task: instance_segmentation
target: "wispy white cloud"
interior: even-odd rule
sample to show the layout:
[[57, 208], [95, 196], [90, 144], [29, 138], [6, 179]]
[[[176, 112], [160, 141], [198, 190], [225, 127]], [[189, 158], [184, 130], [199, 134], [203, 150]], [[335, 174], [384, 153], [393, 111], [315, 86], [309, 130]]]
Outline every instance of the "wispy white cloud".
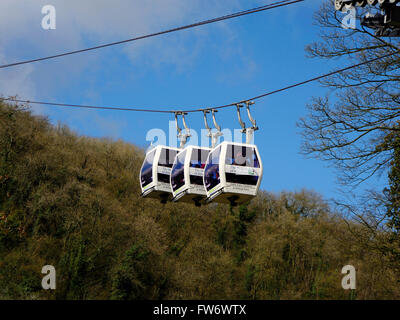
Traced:
[[[32, 65], [25, 65], [24, 67], [20, 68], [18, 72], [14, 72], [8, 69], [3, 70], [0, 74], [0, 90], [8, 93], [11, 95], [16, 95], [33, 96], [35, 91], [33, 83], [31, 82], [31, 78], [34, 68]], [[2, 64], [6, 61], [4, 53], [0, 52], [0, 64]]]
[[[238, 0], [223, 1], [217, 0], [113, 0], [49, 0], [0, 0], [0, 63], [9, 63], [24, 59], [28, 59], [86, 47], [106, 42], [120, 40], [222, 15], [240, 9], [267, 3], [263, 0], [242, 1]], [[238, 43], [237, 34], [230, 23], [220, 22], [212, 26], [199, 28], [123, 45], [115, 49], [105, 49], [87, 54], [35, 64], [0, 70], [0, 94], [17, 94], [23, 98], [36, 99], [36, 98], [53, 100], [54, 93], [68, 87], [72, 83], [79, 81], [83, 78], [94, 77], [103, 65], [105, 57], [112, 57], [111, 53], [125, 56], [131, 64], [126, 66], [126, 71], [136, 77], [140, 77], [139, 66], [157, 70], [171, 65], [177, 74], [192, 70], [203, 53], [213, 47], [222, 60], [230, 58], [238, 62], [230, 67], [231, 73], [217, 77], [217, 81], [226, 82], [238, 73], [250, 79], [257, 69], [257, 65]], [[55, 6], [57, 14], [57, 29], [46, 31], [41, 28], [42, 15], [41, 10], [43, 6], [50, 4]], [[88, 103], [101, 103], [101, 97], [94, 87], [96, 80], [88, 84], [83, 90]], [[221, 35], [217, 44], [212, 42], [215, 32]], [[35, 109], [43, 112], [47, 109]]]
[[[57, 11], [57, 30], [46, 31], [41, 28], [42, 6], [49, 4], [49, 0], [1, 0], [0, 5], [0, 47], [3, 63], [7, 63], [81, 48], [91, 45], [128, 38], [149, 33], [226, 13], [228, 5], [216, 0], [210, 0], [206, 2], [199, 0], [133, 0], [91, 0], [79, 1], [51, 0]], [[173, 65], [180, 72], [191, 65], [206, 46], [207, 30], [202, 28], [187, 32], [183, 31], [178, 36], [170, 35], [129, 44], [120, 47], [120, 53], [125, 54], [134, 65], [146, 65], [153, 68], [157, 68], [165, 64]], [[71, 80], [99, 67], [100, 57], [110, 52], [105, 50], [89, 54], [82, 54], [77, 58], [67, 58], [42, 64], [36, 69], [37, 64], [25, 68], [21, 67], [15, 68], [8, 73], [1, 71], [2, 77], [6, 74], [18, 74], [17, 79], [23, 79], [30, 91], [22, 90], [18, 92], [34, 94], [35, 83], [39, 81], [50, 90], [56, 81], [58, 86], [66, 85]], [[241, 6], [239, 0], [229, 1], [229, 10], [235, 10]], [[17, 84], [18, 83], [0, 86], [0, 91], [8, 93], [7, 89]], [[56, 80], [50, 73], [52, 65], [57, 68], [58, 74]], [[215, 27], [229, 32], [224, 23], [220, 23]], [[229, 45], [228, 39], [225, 45]]]
[[[1, 0], [0, 5], [0, 46], [5, 47], [17, 48], [16, 42], [28, 49], [22, 51], [18, 56], [32, 57], [36, 54], [50, 54], [67, 49], [76, 49], [83, 46], [83, 39], [89, 39], [94, 44], [110, 41], [119, 40], [158, 31], [170, 27], [192, 22], [192, 19], [201, 19], [220, 14], [226, 13], [226, 3], [214, 0], [205, 1], [197, 0], [188, 1], [182, 0], [115, 0], [111, 2], [107, 0], [91, 0], [79, 1], [51, 0], [57, 11], [57, 30], [45, 31], [41, 28], [41, 9], [43, 5], [48, 4], [48, 0]], [[137, 56], [155, 40], [147, 40], [126, 46], [128, 53], [133, 46]], [[239, 7], [239, 0], [229, 2], [229, 7], [233, 9]], [[163, 47], [167, 46], [169, 42], [164, 42]], [[170, 46], [175, 47], [176, 43]]]

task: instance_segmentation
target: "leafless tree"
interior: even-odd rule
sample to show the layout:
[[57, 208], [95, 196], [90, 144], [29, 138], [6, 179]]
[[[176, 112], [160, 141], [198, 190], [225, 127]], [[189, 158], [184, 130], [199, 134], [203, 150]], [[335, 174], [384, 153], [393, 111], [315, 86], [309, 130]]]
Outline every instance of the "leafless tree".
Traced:
[[[315, 15], [315, 22], [320, 28], [320, 40], [309, 45], [306, 50], [310, 57], [331, 60], [335, 59], [344, 64], [356, 64], [392, 53], [393, 55], [324, 79], [321, 83], [328, 89], [325, 96], [313, 97], [312, 101], [309, 106], [309, 115], [300, 120], [299, 126], [303, 129], [302, 133], [304, 138], [302, 150], [305, 154], [333, 162], [340, 172], [339, 181], [347, 185], [356, 185], [377, 174], [384, 172], [389, 165], [392, 158], [393, 146], [387, 142], [387, 136], [400, 131], [399, 123], [400, 115], [400, 53], [397, 54], [400, 42], [399, 38], [377, 38], [372, 31], [361, 26], [354, 29], [345, 29], [342, 25], [343, 14], [335, 11], [334, 6], [331, 0], [326, 0]], [[376, 8], [367, 7], [358, 9], [358, 15], [364, 14], [366, 10], [376, 10]]]

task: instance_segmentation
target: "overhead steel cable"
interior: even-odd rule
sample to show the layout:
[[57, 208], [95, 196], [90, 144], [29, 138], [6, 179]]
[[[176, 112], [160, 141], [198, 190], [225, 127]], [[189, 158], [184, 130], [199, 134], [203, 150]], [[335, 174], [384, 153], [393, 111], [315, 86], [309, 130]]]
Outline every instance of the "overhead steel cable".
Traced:
[[141, 40], [166, 34], [174, 32], [180, 31], [205, 25], [242, 16], [264, 11], [297, 3], [305, 1], [306, 0], [285, 0], [254, 8], [219, 17], [183, 26], [154, 33], [136, 37], [129, 39], [124, 40], [100, 45], [93, 47], [72, 51], [54, 55], [45, 57], [39, 58], [23, 61], [2, 65], [0, 65], [0, 69], [8, 68], [20, 65], [28, 64], [43, 61], [67, 56], [76, 54], [100, 49], [104, 48], [123, 44], [135, 41]]
[[356, 64], [340, 69], [303, 81], [278, 89], [261, 94], [257, 96], [232, 103], [213, 107], [185, 110], [176, 109], [172, 110], [148, 109], [140, 108], [118, 107], [96, 106], [57, 103], [37, 101], [23, 100], [12, 98], [0, 98], [0, 101], [7, 101], [21, 103], [54, 106], [78, 108], [99, 109], [108, 110], [140, 112], [159, 113], [168, 113], [172, 114], [181, 113], [188, 113], [201, 112], [226, 108], [236, 106], [247, 101], [251, 101], [258, 100], [265, 97], [291, 89], [313, 82], [326, 78], [330, 76], [344, 72], [379, 60], [390, 57], [398, 53], [397, 51], [378, 57]]
[[96, 106], [86, 105], [69, 104], [57, 103], [38, 101], [22, 100], [14, 98], [1, 98], [0, 96], [0, 101], [7, 101], [21, 103], [32, 104], [52, 106], [65, 107], [77, 108], [94, 109], [108, 110], [123, 111], [139, 112], [156, 113], [175, 113], [179, 111], [162, 110], [144, 109], [139, 108], [119, 107]]
[[382, 59], [387, 58], [396, 54], [400, 52], [397, 51], [378, 57], [356, 64], [340, 69], [331, 72], [300, 82], [278, 89], [268, 92], [259, 95], [251, 98], [242, 100], [240, 102], [230, 103], [232, 104], [223, 105], [211, 108], [202, 109], [188, 110], [181, 112], [203, 112], [204, 110], [219, 109], [228, 108], [247, 101], [251, 101], [258, 100], [265, 97], [278, 93], [294, 88], [313, 82], [329, 77], [333, 75], [341, 73], [361, 66], [366, 65], [371, 63]]

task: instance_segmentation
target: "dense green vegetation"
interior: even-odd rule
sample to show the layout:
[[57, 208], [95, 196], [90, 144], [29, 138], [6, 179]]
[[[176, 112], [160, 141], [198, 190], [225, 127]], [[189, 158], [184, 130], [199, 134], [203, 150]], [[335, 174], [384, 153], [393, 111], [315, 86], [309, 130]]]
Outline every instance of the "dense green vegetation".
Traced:
[[[384, 246], [388, 238], [384, 230], [374, 236], [370, 235], [363, 225], [343, 218], [332, 210], [318, 194], [308, 191], [293, 193], [283, 192], [277, 195], [263, 192], [249, 204], [236, 208], [213, 204], [199, 208], [184, 204], [161, 204], [153, 200], [141, 199], [138, 180], [138, 174], [143, 157], [143, 150], [121, 141], [80, 137], [63, 126], [54, 127], [44, 118], [32, 116], [30, 112], [22, 107], [11, 107], [0, 102], [0, 299], [309, 299], [377, 299], [400, 298], [399, 274], [395, 259], [387, 251], [378, 249]], [[46, 291], [41, 288], [41, 267], [47, 264], [54, 265], [57, 271], [57, 289]], [[346, 291], [341, 288], [342, 266], [353, 264], [357, 270], [357, 290]], [[392, 179], [392, 190], [398, 190], [398, 180]], [[389, 210], [398, 212], [398, 203]], [[397, 167], [392, 175], [398, 174], [398, 154]]]

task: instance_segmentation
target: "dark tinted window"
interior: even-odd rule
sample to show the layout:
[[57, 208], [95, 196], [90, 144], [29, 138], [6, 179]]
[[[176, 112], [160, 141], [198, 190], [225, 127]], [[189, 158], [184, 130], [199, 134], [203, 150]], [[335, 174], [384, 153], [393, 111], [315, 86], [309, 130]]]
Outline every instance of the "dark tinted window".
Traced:
[[253, 185], [253, 186], [257, 185], [257, 184], [259, 177], [256, 175], [242, 175], [244, 174], [239, 175], [231, 173], [227, 173], [226, 171], [226, 179], [227, 183], [232, 183], [248, 185]]
[[192, 174], [190, 174], [190, 183], [192, 184], [199, 185], [203, 185], [203, 172], [202, 172], [205, 167], [208, 155], [210, 151], [211, 150], [197, 149], [193, 149], [190, 162], [190, 167], [193, 168], [200, 169], [200, 171], [198, 175]]
[[185, 151], [178, 156], [176, 157], [176, 161], [172, 169], [171, 175], [171, 179], [172, 189], [175, 191], [182, 187], [185, 183], [184, 172], [184, 167], [185, 159], [187, 152]]
[[220, 182], [219, 159], [221, 150], [221, 147], [218, 147], [217, 149], [209, 154], [208, 161], [205, 167], [204, 178], [204, 182], [207, 190], [209, 191], [220, 183]]
[[166, 183], [169, 184], [170, 182], [170, 174], [164, 174], [158, 173], [157, 176], [158, 182]]
[[256, 153], [255, 148], [243, 146], [232, 145], [228, 145], [227, 148], [226, 159], [225, 163], [228, 165], [233, 165], [247, 167], [259, 168], [260, 166], [258, 158]]
[[141, 183], [142, 187], [144, 187], [149, 184], [153, 181], [152, 173], [153, 165], [154, 158], [156, 150], [152, 151], [153, 152], [148, 153], [144, 161], [144, 163], [141, 172]]
[[175, 158], [178, 152], [177, 150], [167, 149], [168, 148], [163, 148], [161, 151], [161, 153], [158, 165], [161, 166], [172, 168]]
[[193, 168], [199, 168], [204, 169], [208, 156], [208, 155], [210, 151], [209, 150], [199, 149], [193, 149], [190, 162], [190, 166]]

